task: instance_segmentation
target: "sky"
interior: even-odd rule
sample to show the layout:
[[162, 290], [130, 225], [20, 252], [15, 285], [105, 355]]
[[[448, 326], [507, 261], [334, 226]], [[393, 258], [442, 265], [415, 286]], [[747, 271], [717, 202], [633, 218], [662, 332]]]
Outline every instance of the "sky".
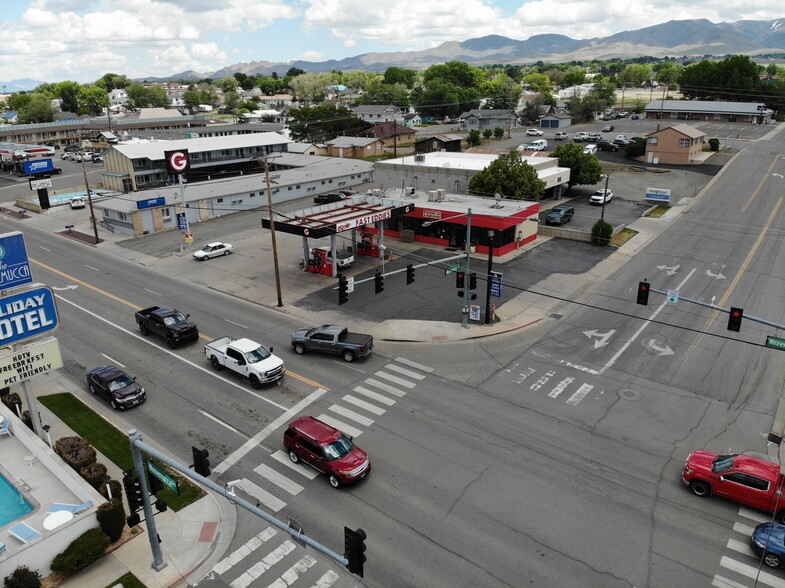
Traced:
[[556, 33], [579, 39], [600, 37], [674, 20], [705, 18], [716, 23], [743, 20], [767, 20], [783, 17], [782, 0], [658, 0], [437, 0], [111, 0], [0, 0], [0, 82], [27, 78], [50, 82], [70, 80], [82, 83], [93, 82], [109, 71], [132, 78], [163, 77], [189, 70], [206, 73], [244, 61], [288, 62], [299, 59], [315, 61], [344, 58], [370, 52], [391, 52], [429, 49], [447, 41], [463, 41], [494, 33], [522, 41], [536, 34]]

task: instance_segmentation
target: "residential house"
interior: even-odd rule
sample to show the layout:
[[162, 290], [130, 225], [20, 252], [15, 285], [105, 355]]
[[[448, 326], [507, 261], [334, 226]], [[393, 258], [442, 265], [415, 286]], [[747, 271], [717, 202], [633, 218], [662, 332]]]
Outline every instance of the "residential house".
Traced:
[[268, 108], [272, 108], [276, 107], [278, 108], [291, 106], [295, 100], [291, 94], [285, 93], [283, 94], [275, 94], [268, 96], [261, 95], [254, 98], [248, 98], [247, 100], [255, 100], [263, 104]]
[[0, 119], [7, 124], [18, 124], [18, 111], [14, 110], [10, 110], [0, 115]]
[[661, 100], [657, 99], [650, 102], [644, 109], [646, 119], [663, 120], [692, 120], [755, 124], [768, 124], [774, 112], [763, 103], [749, 102], [696, 101], [690, 100]]
[[404, 119], [403, 124], [408, 127], [411, 128], [422, 125], [422, 119], [419, 114], [415, 113], [409, 113], [404, 115]]
[[428, 153], [441, 151], [461, 153], [463, 137], [459, 135], [451, 134], [439, 134], [420, 139], [415, 142], [415, 153]]
[[504, 109], [477, 109], [465, 112], [460, 115], [461, 127], [469, 131], [474, 130], [482, 131], [486, 129], [494, 129], [498, 127], [506, 129], [517, 126], [517, 118], [514, 112]]
[[384, 145], [380, 139], [372, 137], [367, 138], [363, 137], [349, 137], [343, 136], [326, 142], [328, 155], [333, 157], [350, 158], [361, 158], [382, 155], [385, 151]]
[[539, 123], [540, 128], [545, 129], [560, 129], [568, 127], [572, 124], [572, 117], [567, 114], [554, 112], [541, 117]]
[[390, 147], [394, 145], [410, 145], [414, 143], [416, 139], [416, 132], [410, 128], [401, 124], [390, 122], [384, 122], [376, 125], [359, 133], [360, 137], [375, 137], [381, 140], [386, 147]]
[[127, 92], [123, 89], [118, 88], [112, 90], [108, 95], [111, 106], [123, 106], [127, 103], [129, 98]]
[[292, 142], [287, 145], [287, 152], [290, 153], [302, 155], [307, 155], [322, 156], [327, 155], [327, 148], [324, 144]]
[[376, 124], [384, 122], [392, 122], [403, 123], [403, 118], [404, 114], [403, 110], [393, 105], [359, 105], [352, 109], [355, 115], [362, 120], [369, 123]]
[[703, 148], [706, 143], [705, 133], [691, 126], [684, 124], [678, 124], [673, 126], [664, 128], [646, 135], [646, 152], [645, 159], [647, 163], [678, 165], [695, 165], [703, 163], [711, 156], [712, 152], [704, 152]]

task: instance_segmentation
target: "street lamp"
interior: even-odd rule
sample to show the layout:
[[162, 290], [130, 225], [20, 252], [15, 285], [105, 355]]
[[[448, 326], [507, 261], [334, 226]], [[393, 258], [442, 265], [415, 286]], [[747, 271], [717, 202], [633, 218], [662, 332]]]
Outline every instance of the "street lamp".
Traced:
[[601, 221], [604, 221], [604, 213], [607, 196], [608, 192], [609, 174], [605, 174], [606, 180], [605, 187], [603, 195], [602, 207], [601, 210]]
[[[424, 221], [421, 226], [426, 227], [430, 226], [436, 222], [448, 221], [458, 217], [467, 216], [465, 244], [466, 260], [466, 267], [465, 274], [468, 276], [470, 272], [470, 255], [471, 233], [471, 220], [472, 212], [470, 207], [465, 214], [463, 213], [435, 221]], [[469, 291], [468, 284], [465, 284], [463, 299], [462, 318], [462, 326], [468, 329], [468, 317], [469, 311], [468, 307], [469, 299]]]

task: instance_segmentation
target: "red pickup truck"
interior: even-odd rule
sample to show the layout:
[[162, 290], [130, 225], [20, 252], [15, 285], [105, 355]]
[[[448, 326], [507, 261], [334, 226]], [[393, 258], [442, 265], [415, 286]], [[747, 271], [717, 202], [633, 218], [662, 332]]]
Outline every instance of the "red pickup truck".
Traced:
[[695, 496], [706, 497], [714, 494], [754, 508], [774, 514], [777, 521], [785, 525], [785, 499], [782, 494], [785, 477], [781, 474], [779, 465], [763, 459], [743, 454], [721, 455], [704, 451], [694, 451], [688, 457], [682, 470], [682, 479]]

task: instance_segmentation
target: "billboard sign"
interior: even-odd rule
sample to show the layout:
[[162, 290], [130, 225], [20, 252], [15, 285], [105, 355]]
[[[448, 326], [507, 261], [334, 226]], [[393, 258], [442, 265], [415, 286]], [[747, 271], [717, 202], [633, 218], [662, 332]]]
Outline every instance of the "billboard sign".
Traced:
[[645, 199], [649, 201], [659, 202], [668, 204], [670, 201], [670, 197], [671, 193], [670, 189], [646, 188]]
[[39, 160], [27, 161], [23, 162], [23, 170], [25, 175], [31, 175], [43, 173], [53, 173], [54, 167], [51, 159], [41, 159]]
[[19, 343], [36, 338], [53, 331], [59, 327], [59, 321], [53, 291], [47, 287], [39, 285], [35, 288], [0, 298], [0, 347]]
[[51, 178], [37, 179], [30, 178], [29, 182], [31, 190], [38, 191], [36, 190], [52, 188], [53, 186]]
[[137, 209], [143, 209], [150, 208], [158, 206], [165, 206], [165, 197], [157, 197], [153, 198], [137, 201]]
[[189, 153], [187, 149], [167, 151], [165, 151], [164, 155], [166, 162], [168, 172], [174, 174], [183, 174], [190, 168]]
[[23, 235], [20, 231], [14, 231], [0, 235], [0, 291], [9, 289], [18, 286], [31, 283], [33, 280]]
[[16, 349], [0, 357], [0, 381], [3, 388], [29, 379], [35, 375], [47, 372], [64, 367], [58, 341], [55, 337], [48, 337]]

